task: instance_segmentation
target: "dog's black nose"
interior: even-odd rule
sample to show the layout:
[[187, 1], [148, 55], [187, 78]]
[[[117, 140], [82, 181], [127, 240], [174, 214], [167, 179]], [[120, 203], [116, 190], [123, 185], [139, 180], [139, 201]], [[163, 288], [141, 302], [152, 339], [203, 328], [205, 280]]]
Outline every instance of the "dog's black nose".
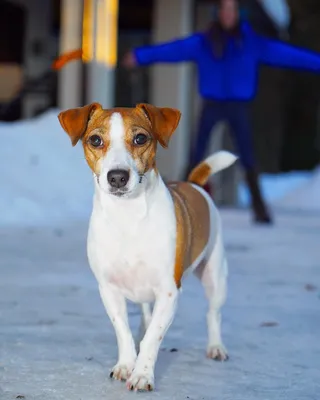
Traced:
[[125, 187], [129, 179], [129, 171], [120, 169], [115, 169], [117, 170], [110, 170], [107, 175], [107, 179], [111, 187], [118, 188], [120, 188]]

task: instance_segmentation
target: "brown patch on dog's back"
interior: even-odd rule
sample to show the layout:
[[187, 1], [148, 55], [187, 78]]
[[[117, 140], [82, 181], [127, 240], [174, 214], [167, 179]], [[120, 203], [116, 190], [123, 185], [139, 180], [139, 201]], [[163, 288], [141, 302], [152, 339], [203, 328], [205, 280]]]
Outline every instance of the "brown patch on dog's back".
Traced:
[[178, 289], [181, 285], [181, 281], [183, 274], [201, 254], [204, 250], [209, 240], [210, 232], [210, 217], [209, 206], [206, 199], [202, 195], [202, 194], [189, 183], [185, 182], [169, 183], [168, 187], [174, 202], [177, 228], [176, 253], [174, 277]]

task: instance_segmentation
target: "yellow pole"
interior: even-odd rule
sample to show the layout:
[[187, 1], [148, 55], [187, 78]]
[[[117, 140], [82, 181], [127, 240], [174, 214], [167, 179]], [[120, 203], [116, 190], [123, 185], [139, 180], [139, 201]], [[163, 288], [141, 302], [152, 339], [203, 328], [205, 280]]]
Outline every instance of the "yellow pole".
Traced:
[[110, 68], [115, 68], [117, 61], [117, 47], [118, 25], [118, 0], [98, 0], [97, 11], [97, 19], [96, 42], [96, 58], [97, 62], [104, 64]]
[[[83, 59], [84, 62], [90, 62], [94, 60], [110, 68], [114, 68], [117, 62], [118, 30], [118, 0], [97, 0], [95, 5], [93, 0], [84, 0], [83, 29], [83, 37], [82, 41]], [[96, 10], [93, 9], [96, 4]]]
[[84, 62], [91, 62], [94, 58], [94, 15], [93, 0], [84, 0], [83, 16], [82, 33], [82, 58]]
[[114, 74], [117, 61], [118, 33], [118, 16], [119, 0], [84, 0], [83, 31], [83, 61], [88, 63], [88, 77], [87, 102], [97, 101], [106, 107], [112, 107], [114, 102], [114, 88], [115, 78]]

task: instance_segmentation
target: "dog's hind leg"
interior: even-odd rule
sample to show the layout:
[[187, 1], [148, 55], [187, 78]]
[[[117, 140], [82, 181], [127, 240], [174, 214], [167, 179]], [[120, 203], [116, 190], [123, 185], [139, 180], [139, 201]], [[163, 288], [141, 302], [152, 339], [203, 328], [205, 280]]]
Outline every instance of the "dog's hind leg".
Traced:
[[142, 311], [138, 335], [137, 336], [135, 342], [137, 353], [139, 353], [140, 343], [143, 338], [148, 327], [150, 323], [152, 315], [151, 307], [149, 303], [142, 303], [141, 306], [141, 313]]
[[221, 308], [225, 302], [227, 290], [227, 283], [228, 267], [221, 235], [221, 229], [219, 231], [215, 245], [207, 263], [203, 266], [198, 267], [195, 271], [195, 275], [201, 280], [209, 303], [209, 309], [207, 314], [208, 336], [207, 357], [220, 361], [224, 361], [228, 359], [228, 355], [221, 338]]

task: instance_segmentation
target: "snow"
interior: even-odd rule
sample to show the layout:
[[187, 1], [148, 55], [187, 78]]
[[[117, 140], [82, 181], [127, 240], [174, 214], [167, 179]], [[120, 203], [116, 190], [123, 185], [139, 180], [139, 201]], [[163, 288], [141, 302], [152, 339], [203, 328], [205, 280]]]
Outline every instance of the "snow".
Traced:
[[294, 190], [287, 193], [281, 198], [276, 202], [277, 206], [293, 210], [299, 210], [320, 211], [320, 165], [313, 173], [310, 178], [303, 184], [298, 187]]
[[57, 118], [58, 110], [52, 110], [35, 119], [14, 123], [0, 123], [0, 136], [1, 140], [0, 155], [2, 170], [0, 176], [0, 185], [1, 189], [0, 200], [0, 225], [30, 225], [59, 224], [67, 217], [75, 221], [81, 218], [86, 218], [90, 213], [92, 201], [92, 178], [85, 162], [81, 146], [73, 148], [68, 137], [61, 128]]
[[[27, 400], [72, 400], [131, 399], [136, 395], [127, 391], [124, 384], [108, 380], [108, 372], [117, 360], [117, 348], [114, 332], [102, 306], [96, 282], [87, 264], [86, 249], [87, 224], [92, 202], [92, 178], [83, 158], [81, 146], [73, 148], [57, 120], [57, 110], [52, 110], [39, 118], [22, 123], [0, 124], [2, 171], [0, 177], [0, 400], [8, 400], [23, 396]], [[319, 396], [320, 344], [319, 339], [320, 274], [319, 261], [320, 203], [320, 169], [309, 175], [285, 175], [278, 178], [263, 176], [262, 180], [268, 199], [275, 205], [276, 225], [271, 228], [252, 226], [246, 210], [221, 210], [230, 273], [228, 299], [223, 311], [223, 337], [231, 359], [221, 364], [205, 358], [206, 336], [205, 314], [207, 305], [199, 282], [192, 276], [184, 284], [176, 318], [163, 343], [156, 369], [156, 392], [137, 395], [148, 399], [233, 400], [316, 400]], [[138, 329], [140, 314], [136, 305], [129, 304], [130, 322], [134, 331]]]
[[[301, 172], [301, 171], [275, 175], [267, 174], [262, 174], [260, 177], [260, 184], [266, 201], [278, 209], [294, 211], [304, 211], [315, 212], [320, 211], [320, 165], [313, 172]], [[238, 205], [242, 207], [248, 207], [250, 199], [248, 190], [244, 182], [240, 182], [238, 189]]]
[[[300, 189], [304, 184], [310, 180], [312, 174], [309, 172], [294, 171], [289, 173], [279, 174], [262, 174], [260, 177], [260, 184], [265, 198], [267, 202], [275, 204], [288, 194]], [[250, 201], [249, 194], [246, 186], [244, 182], [240, 182], [238, 189], [238, 205], [242, 207], [247, 207]]]
[[[231, 360], [222, 364], [205, 358], [206, 334], [205, 316], [206, 302], [199, 282], [191, 276], [185, 283], [174, 323], [168, 332], [159, 355], [156, 371], [156, 392], [149, 394], [138, 394], [141, 398], [169, 400], [187, 399], [198, 400], [257, 400], [283, 399], [298, 400], [317, 399], [320, 390], [319, 373], [320, 366], [319, 317], [320, 294], [319, 243], [320, 219], [319, 214], [312, 216], [286, 214], [278, 216], [275, 228], [252, 227], [245, 211], [222, 211], [230, 271], [228, 300], [223, 310], [223, 335]], [[0, 229], [0, 388], [0, 400], [15, 399], [19, 394], [33, 400], [72, 400], [131, 399], [136, 395], [127, 391], [124, 384], [110, 381], [107, 373], [116, 361], [117, 350], [114, 332], [102, 306], [95, 281], [87, 265], [85, 250], [86, 224], [65, 226], [57, 233], [52, 227]], [[139, 312], [137, 307], [130, 304], [129, 310], [130, 322], [134, 331], [138, 330]], [[178, 352], [169, 352], [174, 347]]]

